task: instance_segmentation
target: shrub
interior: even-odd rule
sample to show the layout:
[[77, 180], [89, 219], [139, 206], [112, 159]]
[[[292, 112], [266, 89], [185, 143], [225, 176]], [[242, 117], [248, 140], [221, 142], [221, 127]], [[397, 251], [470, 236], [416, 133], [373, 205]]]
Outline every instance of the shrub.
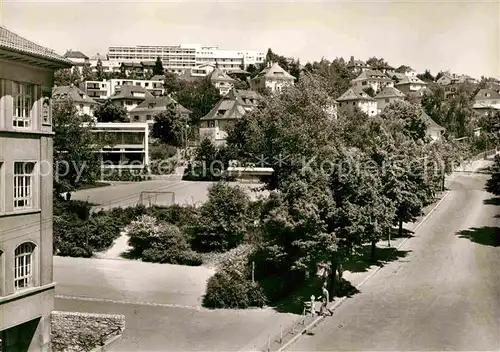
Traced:
[[192, 251], [184, 235], [177, 226], [164, 221], [160, 221], [155, 218], [148, 215], [144, 215], [132, 222], [126, 229], [129, 235], [129, 244], [133, 249], [134, 254], [140, 256], [143, 260], [148, 261], [164, 263], [194, 265], [201, 265], [201, 257], [196, 253]]
[[196, 222], [193, 228], [193, 248], [202, 252], [222, 251], [226, 251], [237, 246], [242, 243], [245, 234], [251, 226], [250, 222], [254, 222], [248, 218], [248, 211], [250, 200], [247, 194], [240, 187], [233, 187], [225, 183], [218, 183], [210, 188], [207, 202], [200, 209], [200, 213]]
[[245, 279], [243, 275], [234, 269], [225, 269], [218, 272], [208, 280], [206, 291], [203, 301], [203, 306], [210, 308], [235, 308], [262, 307], [267, 302], [263, 291], [258, 283], [253, 283], [249, 280]]

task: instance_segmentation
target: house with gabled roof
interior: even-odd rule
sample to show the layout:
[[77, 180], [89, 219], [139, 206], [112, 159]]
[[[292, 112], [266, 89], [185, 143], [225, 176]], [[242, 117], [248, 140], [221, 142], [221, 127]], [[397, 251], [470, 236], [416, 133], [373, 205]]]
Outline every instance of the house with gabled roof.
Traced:
[[215, 88], [219, 90], [219, 95], [223, 96], [229, 92], [234, 86], [236, 80], [232, 78], [226, 73], [217, 66], [213, 71], [209, 73], [209, 77], [210, 81]]
[[493, 89], [480, 89], [475, 96], [474, 99], [473, 109], [481, 115], [485, 116], [491, 111], [500, 111], [500, 92]]
[[251, 80], [251, 85], [252, 89], [257, 90], [262, 89], [260, 90], [268, 89], [273, 93], [277, 92], [281, 92], [285, 87], [294, 85], [296, 78], [283, 69], [278, 63], [272, 63], [270, 62], [266, 68], [265, 68]]
[[129, 112], [135, 108], [146, 99], [150, 99], [154, 97], [147, 89], [140, 86], [132, 85], [122, 85], [118, 91], [118, 88], [114, 95], [109, 98], [115, 105], [123, 107]]
[[404, 100], [405, 96], [401, 91], [394, 87], [386, 87], [374, 97], [377, 103], [377, 109], [378, 113], [380, 113], [384, 110], [386, 106], [395, 101], [400, 101]]
[[94, 110], [98, 103], [94, 99], [90, 98], [87, 94], [74, 85], [69, 86], [64, 86], [54, 87], [52, 92], [52, 96], [55, 102], [62, 102], [67, 101], [71, 103], [76, 109], [77, 113], [81, 115], [86, 115], [92, 117], [94, 116]]
[[373, 116], [377, 115], [377, 101], [366, 93], [361, 89], [357, 87], [352, 87], [342, 94], [337, 100], [339, 110], [347, 110], [352, 111], [357, 108], [365, 113], [369, 116]]
[[0, 26], [0, 215], [0, 351], [51, 351], [51, 318], [54, 307], [55, 284], [53, 274], [53, 162], [53, 147], [52, 90], [55, 70], [72, 68], [73, 63], [54, 51], [25, 38], [1, 25]]
[[363, 90], [364, 89], [371, 87], [376, 93], [380, 91], [387, 86], [392, 87], [394, 86], [394, 82], [384, 73], [377, 70], [368, 69], [361, 72], [358, 77], [357, 77], [350, 81], [352, 86]]
[[358, 73], [359, 73], [366, 70], [371, 69], [371, 66], [365, 63], [364, 61], [360, 60], [355, 60], [353, 55], [351, 57], [348, 63], [347, 64], [347, 68], [351, 71]]
[[426, 135], [433, 141], [440, 140], [446, 129], [438, 124], [429, 116], [425, 112], [423, 109], [421, 109], [422, 115], [421, 115], [424, 120], [427, 124], [427, 126]]
[[77, 68], [81, 73], [85, 64], [90, 64], [89, 59], [89, 57], [80, 51], [75, 51], [70, 49], [66, 51], [66, 52], [63, 56], [74, 64], [74, 68]]
[[209, 113], [200, 119], [199, 132], [201, 138], [208, 138], [216, 145], [221, 145], [225, 144], [228, 130], [233, 123], [257, 107], [261, 99], [260, 95], [254, 91], [250, 90], [238, 90], [234, 88], [222, 98]]
[[151, 125], [154, 124], [154, 117], [159, 114], [168, 110], [171, 105], [179, 113], [179, 117], [187, 121], [191, 113], [191, 111], [181, 105], [175, 100], [169, 96], [159, 96], [157, 97], [151, 97], [147, 98], [133, 109], [130, 112], [130, 118], [131, 122], [146, 122]]
[[427, 83], [415, 76], [416, 77], [405, 76], [395, 84], [395, 87], [403, 93], [405, 94], [422, 90], [423, 89], [427, 86]]

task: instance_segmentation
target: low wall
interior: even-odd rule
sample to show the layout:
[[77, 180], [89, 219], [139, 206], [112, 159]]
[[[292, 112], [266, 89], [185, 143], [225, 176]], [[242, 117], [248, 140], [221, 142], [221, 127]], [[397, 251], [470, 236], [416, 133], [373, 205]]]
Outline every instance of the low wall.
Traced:
[[113, 341], [122, 334], [125, 328], [125, 317], [122, 315], [96, 314], [71, 312], [57, 312], [52, 312], [51, 320], [52, 326], [51, 338], [52, 340], [52, 350], [55, 352], [83, 352], [92, 351], [106, 345], [109, 341]]

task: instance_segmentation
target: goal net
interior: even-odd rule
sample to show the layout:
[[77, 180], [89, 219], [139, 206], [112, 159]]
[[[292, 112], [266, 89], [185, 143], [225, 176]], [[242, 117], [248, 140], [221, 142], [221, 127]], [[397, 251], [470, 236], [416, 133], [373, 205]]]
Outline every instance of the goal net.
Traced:
[[170, 206], [175, 204], [175, 192], [167, 191], [143, 191], [140, 195], [139, 200], [139, 204], [147, 207], [154, 206]]

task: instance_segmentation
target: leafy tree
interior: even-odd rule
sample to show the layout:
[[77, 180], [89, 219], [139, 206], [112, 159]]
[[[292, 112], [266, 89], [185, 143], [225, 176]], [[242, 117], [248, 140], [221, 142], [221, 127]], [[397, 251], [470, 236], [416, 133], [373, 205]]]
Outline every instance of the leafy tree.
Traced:
[[153, 75], [163, 75], [165, 71], [164, 70], [164, 69], [161, 58], [159, 57], [157, 57], [155, 64], [153, 68]]
[[491, 168], [491, 177], [487, 180], [486, 185], [486, 191], [487, 191], [497, 196], [500, 196], [500, 155], [496, 155], [494, 159], [494, 163]]
[[125, 108], [120, 106], [115, 105], [112, 101], [108, 99], [104, 103], [97, 106], [94, 112], [94, 116], [96, 117], [99, 122], [128, 122], [127, 112]]
[[78, 86], [81, 84], [82, 80], [79, 69], [76, 67], [72, 68], [74, 69], [61, 69], [56, 71], [54, 75], [54, 85], [59, 86], [69, 86], [73, 84], [73, 85]]
[[380, 69], [385, 67], [389, 64], [382, 58], [378, 58], [374, 56], [372, 57], [371, 57], [365, 62], [374, 69]]
[[185, 88], [186, 85], [180, 80], [178, 75], [174, 73], [170, 72], [165, 72], [164, 87], [167, 93], [175, 93]]
[[431, 74], [430, 70], [427, 69], [423, 72], [425, 73], [417, 74], [417, 76], [418, 78], [425, 82], [431, 83], [429, 82], [434, 82], [435, 80], [434, 76]]
[[398, 67], [395, 71], [399, 73], [407, 73], [405, 72], [410, 71], [413, 69], [410, 66], [402, 65]]
[[188, 121], [181, 118], [177, 108], [174, 104], [169, 104], [166, 111], [159, 114], [154, 117], [154, 123], [152, 133], [153, 137], [161, 140], [166, 144], [179, 147], [182, 146], [186, 136], [186, 125]]
[[435, 78], [435, 81], [438, 81], [443, 75], [444, 77], [444, 73], [445, 72], [442, 71], [438, 72], [438, 73]]
[[243, 189], [231, 186], [226, 183], [220, 182], [209, 188], [208, 201], [202, 205], [199, 215], [193, 230], [194, 235], [192, 244], [195, 249], [203, 252], [222, 251], [226, 251], [235, 247], [241, 244], [247, 231], [251, 225], [247, 216], [249, 209], [250, 199]]
[[94, 74], [91, 69], [90, 64], [91, 63], [86, 62], [83, 67], [82, 72], [82, 77], [83, 81], [95, 80], [94, 79]]
[[99, 144], [91, 130], [91, 126], [84, 124], [84, 117], [79, 115], [76, 111], [76, 109], [71, 103], [67, 102], [54, 105], [53, 113], [54, 147], [54, 190], [56, 194], [63, 192], [74, 190], [83, 184], [92, 184], [99, 179], [100, 173], [100, 163], [97, 152]]
[[192, 111], [190, 125], [197, 125], [200, 118], [206, 115], [215, 105], [220, 99], [219, 90], [212, 85], [208, 77], [195, 82], [191, 82], [182, 89], [175, 93], [175, 100], [183, 106]]
[[382, 113], [380, 118], [387, 119], [400, 120], [404, 121], [405, 130], [409, 137], [416, 141], [426, 139], [426, 133], [428, 125], [427, 121], [423, 117], [422, 111], [420, 106], [409, 103], [405, 101], [393, 101]]
[[253, 64], [249, 64], [246, 69], [246, 71], [250, 73], [250, 78], [252, 78], [256, 76], [259, 72], [258, 68]]
[[102, 80], [105, 78], [104, 75], [104, 71], [101, 59], [99, 57], [96, 64], [96, 72], [97, 80], [101, 81]]
[[375, 90], [371, 87], [371, 86], [362, 90], [366, 93], [371, 97], [374, 97], [376, 94]]
[[350, 81], [357, 76], [347, 68], [347, 64], [343, 58], [335, 58], [332, 62], [323, 59], [319, 62], [310, 63], [306, 64], [305, 69], [306, 72], [310, 72], [314, 77], [320, 81], [323, 88], [330, 96], [336, 99], [350, 87]]

